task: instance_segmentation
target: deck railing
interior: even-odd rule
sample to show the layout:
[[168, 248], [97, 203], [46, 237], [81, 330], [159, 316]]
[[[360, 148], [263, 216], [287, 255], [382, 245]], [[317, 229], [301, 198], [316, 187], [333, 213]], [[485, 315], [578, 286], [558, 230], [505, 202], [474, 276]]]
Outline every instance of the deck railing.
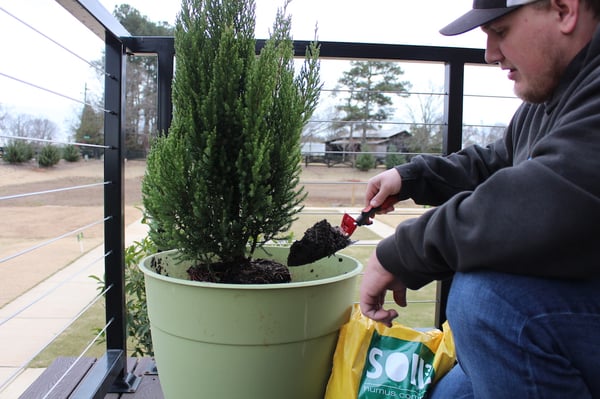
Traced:
[[[172, 118], [171, 87], [174, 71], [174, 39], [170, 37], [147, 37], [133, 36], [96, 0], [56, 0], [86, 27], [102, 39], [105, 45], [104, 118], [104, 145], [100, 146], [104, 153], [104, 265], [106, 289], [106, 353], [95, 364], [71, 398], [103, 398], [108, 391], [127, 391], [135, 388], [136, 380], [128, 373], [126, 352], [127, 346], [125, 284], [124, 278], [125, 258], [124, 186], [126, 101], [125, 97], [126, 77], [125, 71], [126, 57], [133, 54], [156, 56], [158, 65], [158, 108], [157, 127], [159, 131], [167, 131]], [[321, 42], [321, 59], [326, 60], [372, 60], [406, 61], [444, 64], [444, 96], [443, 140], [442, 153], [447, 154], [459, 150], [462, 145], [463, 117], [465, 77], [465, 65], [484, 64], [483, 51], [478, 49], [363, 43]], [[448, 280], [438, 284], [435, 323], [438, 327], [445, 319], [445, 303], [450, 284]], [[303, 56], [308, 41], [295, 41], [296, 56]], [[264, 41], [258, 41], [257, 50], [264, 45]]]

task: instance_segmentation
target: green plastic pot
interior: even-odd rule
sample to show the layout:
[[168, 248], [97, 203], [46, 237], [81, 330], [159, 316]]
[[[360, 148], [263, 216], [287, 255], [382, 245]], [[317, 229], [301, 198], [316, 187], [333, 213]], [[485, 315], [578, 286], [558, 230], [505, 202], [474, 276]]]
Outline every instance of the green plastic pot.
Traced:
[[[287, 284], [241, 285], [194, 282], [187, 279], [188, 263], [178, 263], [176, 251], [167, 251], [144, 259], [139, 266], [145, 275], [148, 310], [156, 361], [163, 392], [167, 399], [295, 399], [323, 399], [331, 369], [333, 356], [340, 328], [348, 320], [355, 297], [357, 277], [363, 267], [358, 261], [346, 255], [332, 256], [308, 265], [290, 268], [293, 282]], [[267, 257], [285, 263], [290, 247], [265, 247], [266, 253], [256, 253], [255, 257]], [[162, 275], [151, 269], [152, 258], [159, 258]]]

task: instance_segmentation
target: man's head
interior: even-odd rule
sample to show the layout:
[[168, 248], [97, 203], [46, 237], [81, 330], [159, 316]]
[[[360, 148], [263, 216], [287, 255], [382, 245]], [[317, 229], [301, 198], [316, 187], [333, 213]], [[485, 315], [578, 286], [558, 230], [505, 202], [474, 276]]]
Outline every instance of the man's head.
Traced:
[[538, 103], [546, 101], [551, 97], [567, 67], [580, 50], [590, 41], [598, 24], [600, 0], [474, 0], [473, 9], [440, 31], [446, 35], [454, 35], [468, 31], [478, 26], [487, 34], [486, 62], [495, 63], [508, 72], [508, 78], [514, 81], [514, 93], [527, 102]]

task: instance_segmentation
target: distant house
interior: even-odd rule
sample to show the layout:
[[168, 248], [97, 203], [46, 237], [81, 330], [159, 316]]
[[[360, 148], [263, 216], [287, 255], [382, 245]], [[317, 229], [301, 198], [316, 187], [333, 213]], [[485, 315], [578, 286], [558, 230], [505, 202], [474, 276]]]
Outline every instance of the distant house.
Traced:
[[[384, 158], [386, 153], [395, 146], [395, 151], [402, 152], [408, 152], [407, 141], [412, 135], [406, 130], [399, 131], [396, 129], [389, 129], [387, 130], [374, 130], [367, 132], [366, 139], [366, 143], [368, 147], [368, 151], [375, 154], [378, 159]], [[349, 135], [336, 138], [325, 143], [327, 152], [342, 153], [351, 152], [362, 152], [362, 133], [356, 131], [352, 137]]]
[[322, 142], [316, 142], [312, 141], [310, 142], [305, 142], [301, 143], [301, 153], [305, 163], [307, 165], [312, 162], [326, 162], [325, 151], [326, 153], [326, 144]]
[[303, 156], [319, 156], [324, 157], [326, 149], [326, 144], [321, 142], [303, 142], [301, 145], [301, 152]]

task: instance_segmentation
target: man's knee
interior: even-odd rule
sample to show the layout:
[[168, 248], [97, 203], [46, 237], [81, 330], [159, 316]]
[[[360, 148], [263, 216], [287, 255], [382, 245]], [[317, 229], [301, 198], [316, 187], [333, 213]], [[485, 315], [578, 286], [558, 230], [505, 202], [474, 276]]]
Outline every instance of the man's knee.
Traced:
[[449, 320], [459, 320], [463, 323], [471, 324], [478, 323], [477, 319], [484, 315], [488, 307], [495, 310], [496, 306], [492, 304], [497, 300], [497, 295], [494, 294], [495, 288], [498, 284], [496, 277], [496, 273], [486, 272], [476, 272], [474, 273], [456, 273], [453, 280], [446, 310]]
[[448, 299], [447, 314], [452, 330], [459, 341], [494, 347], [499, 342], [517, 335], [519, 327], [525, 322], [527, 315], [514, 303], [520, 301], [518, 291], [522, 292], [521, 288], [514, 288], [519, 284], [512, 281], [513, 276], [492, 272], [474, 272], [472, 273], [457, 273], [454, 278]]

